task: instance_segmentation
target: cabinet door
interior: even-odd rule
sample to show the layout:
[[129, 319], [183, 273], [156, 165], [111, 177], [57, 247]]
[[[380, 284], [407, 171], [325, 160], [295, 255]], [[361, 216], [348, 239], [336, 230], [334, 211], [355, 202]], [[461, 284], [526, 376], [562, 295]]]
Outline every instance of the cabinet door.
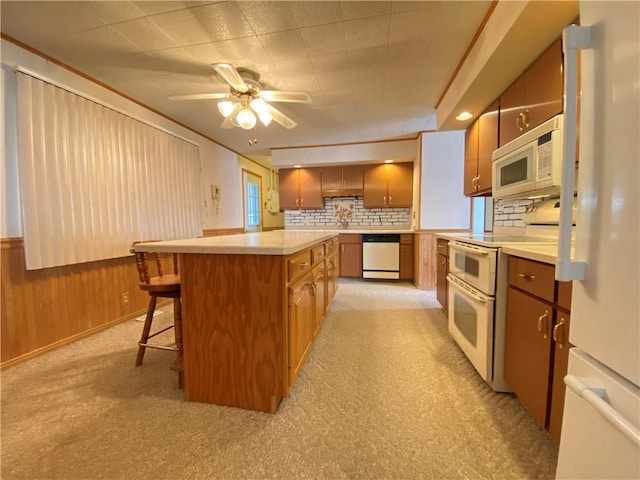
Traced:
[[478, 163], [477, 170], [476, 189], [478, 193], [487, 193], [491, 191], [492, 187], [492, 157], [493, 153], [498, 147], [499, 121], [498, 123], [499, 111], [499, 101], [495, 101], [478, 119], [479, 127], [478, 149], [477, 158]]
[[[504, 376], [506, 381], [522, 403], [541, 426], [545, 427], [547, 419], [547, 402], [549, 390], [549, 380], [551, 360], [551, 334], [553, 311], [552, 307], [509, 286], [507, 300], [506, 337], [505, 344], [505, 363]], [[544, 334], [538, 331], [539, 327]]]
[[388, 172], [386, 166], [388, 165], [367, 165], [363, 167], [364, 177], [364, 181], [363, 204], [365, 208], [382, 207], [386, 207], [388, 184]]
[[569, 335], [570, 315], [558, 311], [556, 315], [556, 325], [553, 332], [554, 346], [554, 358], [550, 409], [548, 431], [552, 438], [558, 443], [560, 442], [560, 437], [564, 407], [565, 391], [564, 377], [566, 376], [568, 367], [569, 349], [574, 346], [568, 343]]
[[345, 277], [353, 277], [362, 278], [362, 244], [340, 244], [340, 276]]
[[342, 188], [342, 167], [323, 167], [321, 171], [321, 179], [322, 191], [323, 195], [332, 194], [339, 192]]
[[314, 326], [313, 335], [315, 336], [323, 322], [325, 314], [326, 302], [326, 270], [324, 261], [313, 268], [312, 272], [314, 283]]
[[477, 176], [478, 158], [479, 120], [476, 120], [468, 127], [465, 133], [465, 152], [464, 175], [464, 195], [468, 196], [475, 194], [476, 190], [475, 184], [475, 180]]
[[326, 290], [327, 288], [326, 297], [326, 301], [325, 312], [329, 307], [336, 293], [338, 285], [337, 280], [338, 282], [339, 269], [338, 260], [338, 256], [337, 252], [334, 254], [329, 256], [326, 260], [326, 277], [327, 281]]
[[363, 166], [353, 165], [349, 166], [342, 167], [342, 172], [343, 190], [354, 190], [362, 193], [363, 187]]
[[280, 208], [281, 210], [288, 209], [295, 209], [299, 208], [299, 189], [298, 187], [299, 169], [281, 169], [279, 172], [279, 194]]
[[413, 280], [414, 274], [414, 246], [411, 244], [400, 244], [400, 252], [399, 279], [404, 280]]
[[310, 272], [299, 281], [289, 287], [289, 356], [288, 360], [289, 374], [289, 386], [293, 384], [303, 363], [312, 341], [314, 325], [314, 294], [313, 279]]
[[446, 277], [448, 273], [448, 257], [441, 254], [436, 254], [437, 268], [437, 279], [436, 295], [438, 301], [446, 311], [448, 307], [447, 303], [448, 293], [448, 286], [447, 282]]
[[558, 40], [548, 48], [537, 61], [526, 71], [525, 76], [526, 114], [526, 130], [533, 128], [563, 111], [563, 62], [561, 41]]
[[396, 163], [386, 165], [388, 169], [388, 176], [389, 180], [388, 187], [388, 191], [387, 206], [394, 207], [411, 207], [413, 200], [413, 163]]
[[307, 168], [305, 169], [299, 169], [299, 180], [300, 202], [300, 207], [306, 209], [319, 209], [323, 207], [323, 204], [321, 192], [321, 168]]
[[500, 147], [522, 134], [524, 130], [524, 126], [521, 116], [524, 112], [525, 106], [525, 77], [523, 73], [501, 96], [500, 99], [500, 114], [499, 131], [500, 129], [499, 139]]

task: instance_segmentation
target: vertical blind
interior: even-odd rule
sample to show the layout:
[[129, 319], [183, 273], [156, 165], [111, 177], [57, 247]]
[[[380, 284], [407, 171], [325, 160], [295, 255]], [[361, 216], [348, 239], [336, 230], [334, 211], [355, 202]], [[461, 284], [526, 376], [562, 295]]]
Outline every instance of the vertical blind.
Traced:
[[36, 269], [127, 256], [132, 240], [171, 239], [200, 236], [202, 231], [199, 203], [200, 168], [199, 153], [197, 146], [105, 106], [18, 71], [17, 93], [18, 111], [18, 159], [26, 261], [27, 269]]

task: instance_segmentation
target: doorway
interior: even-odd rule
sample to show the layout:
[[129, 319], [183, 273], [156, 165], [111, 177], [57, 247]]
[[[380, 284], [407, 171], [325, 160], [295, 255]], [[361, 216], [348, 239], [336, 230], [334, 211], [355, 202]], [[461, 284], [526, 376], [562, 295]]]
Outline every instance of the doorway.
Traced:
[[243, 195], [245, 232], [257, 232], [262, 231], [262, 216], [261, 201], [262, 181], [261, 177], [253, 173], [243, 169]]

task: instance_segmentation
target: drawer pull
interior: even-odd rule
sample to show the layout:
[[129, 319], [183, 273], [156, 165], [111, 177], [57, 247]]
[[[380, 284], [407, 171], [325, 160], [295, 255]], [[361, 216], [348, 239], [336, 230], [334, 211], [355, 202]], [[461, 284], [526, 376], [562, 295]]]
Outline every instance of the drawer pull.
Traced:
[[308, 262], [301, 262], [299, 265], [300, 268], [302, 269], [310, 265], [309, 264]]
[[[565, 348], [564, 347], [564, 327], [565, 321], [564, 317], [561, 317], [557, 324], [555, 326], [553, 330], [553, 339], [557, 344], [559, 349]], [[562, 338], [560, 341], [559, 338], [559, 332], [562, 336]]]
[[535, 275], [530, 275], [523, 273], [517, 273], [518, 277], [523, 278], [527, 280], [533, 280], [536, 278]]
[[[537, 325], [537, 329], [539, 333], [542, 333], [544, 339], [547, 339], [548, 337], [546, 321], [548, 318], [548, 310], [545, 310], [545, 313], [538, 318]], [[545, 322], [544, 331], [543, 328], [543, 320]]]

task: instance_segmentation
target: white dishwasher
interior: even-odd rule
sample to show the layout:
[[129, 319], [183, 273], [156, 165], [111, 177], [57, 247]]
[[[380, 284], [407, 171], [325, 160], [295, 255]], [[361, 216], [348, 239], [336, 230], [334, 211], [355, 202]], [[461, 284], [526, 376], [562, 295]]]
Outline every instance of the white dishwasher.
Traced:
[[399, 279], [399, 268], [400, 234], [363, 234], [362, 238], [363, 244], [363, 278], [394, 279]]

